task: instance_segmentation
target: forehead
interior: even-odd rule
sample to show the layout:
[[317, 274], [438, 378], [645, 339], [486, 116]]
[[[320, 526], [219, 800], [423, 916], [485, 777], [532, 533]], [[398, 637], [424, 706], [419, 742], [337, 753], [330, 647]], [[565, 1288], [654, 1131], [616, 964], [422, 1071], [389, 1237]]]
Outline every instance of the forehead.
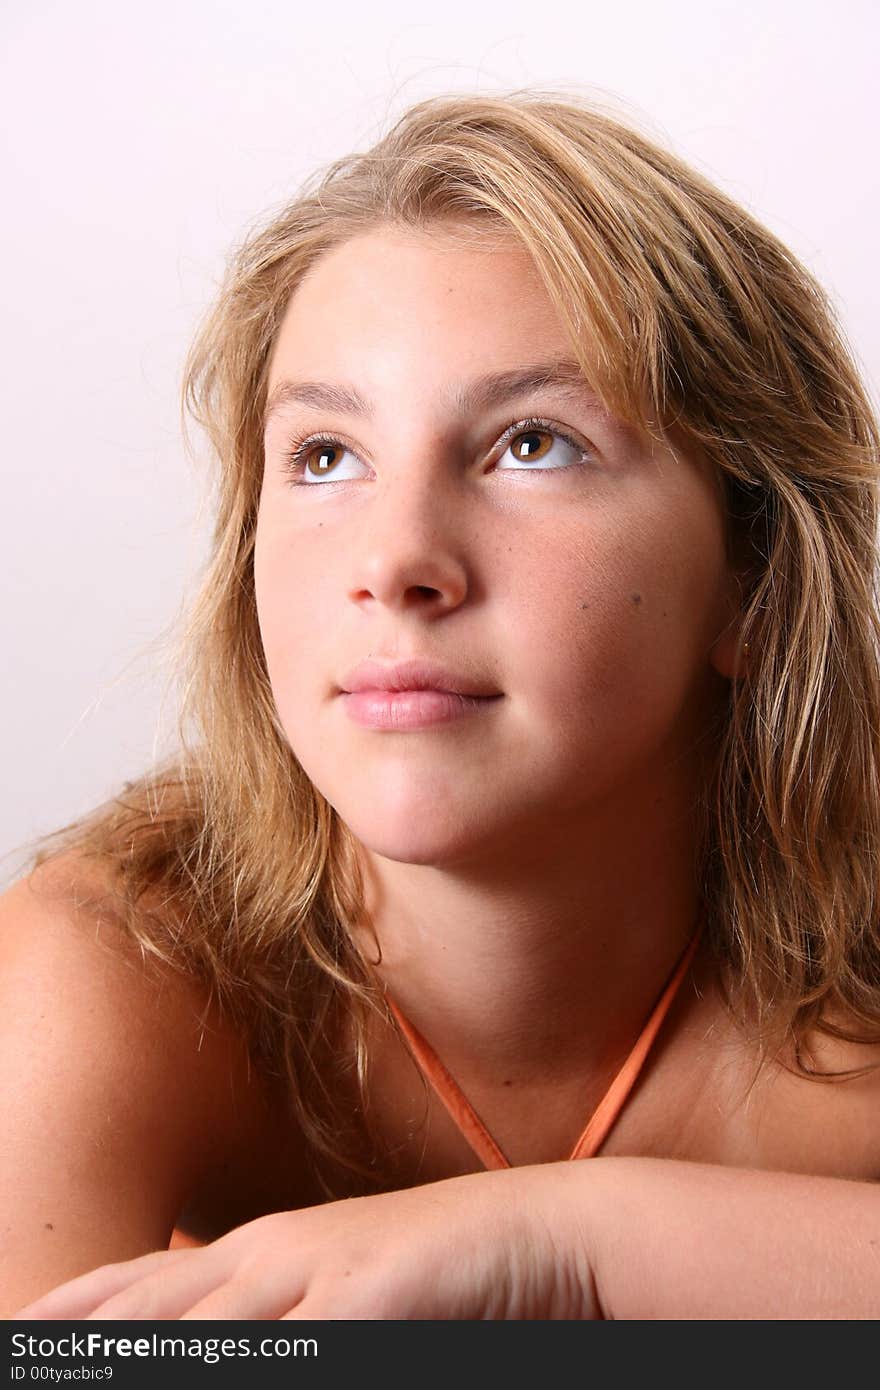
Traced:
[[[391, 335], [419, 340], [423, 352], [431, 350], [430, 335], [442, 333], [444, 344], [465, 341], [476, 333], [483, 345], [498, 344], [511, 337], [523, 354], [535, 345], [536, 337], [558, 349], [570, 345], [569, 335], [550, 298], [531, 255], [514, 237], [493, 231], [477, 236], [474, 230], [454, 227], [426, 231], [384, 227], [362, 232], [323, 254], [297, 285], [289, 299], [276, 343], [276, 350], [316, 353], [341, 347], [355, 335], [359, 344]], [[320, 335], [315, 333], [315, 318], [323, 319]]]
[[510, 236], [476, 241], [472, 229], [463, 235], [443, 231], [425, 234], [392, 228], [359, 235], [326, 254], [292, 296], [272, 360], [264, 423], [299, 403], [364, 419], [379, 415], [401, 421], [408, 411], [425, 409], [435, 416], [475, 417], [492, 407], [537, 394], [560, 405], [564, 401], [592, 410], [605, 410], [544, 288], [530, 254]]
[[354, 233], [320, 255], [299, 283], [302, 288], [310, 282], [332, 279], [354, 287], [359, 281], [364, 289], [373, 275], [387, 272], [396, 280], [401, 274], [410, 279], [421, 272], [432, 278], [441, 275], [482, 276], [497, 270], [540, 283], [537, 267], [527, 247], [511, 232], [499, 227], [483, 228], [465, 223], [449, 221], [418, 228], [389, 223], [379, 225]]

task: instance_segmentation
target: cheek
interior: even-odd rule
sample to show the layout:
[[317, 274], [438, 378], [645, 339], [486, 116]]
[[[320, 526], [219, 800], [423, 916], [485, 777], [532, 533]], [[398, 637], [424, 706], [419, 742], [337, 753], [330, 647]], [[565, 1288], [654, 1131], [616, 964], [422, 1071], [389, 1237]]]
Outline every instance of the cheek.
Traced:
[[[321, 621], [321, 614], [327, 611], [322, 598], [320, 568], [310, 567], [305, 550], [297, 545], [296, 549], [266, 528], [258, 529], [254, 557], [254, 584], [259, 629], [270, 682], [282, 722], [287, 730], [289, 718], [304, 705], [310, 674], [320, 668], [315, 659], [321, 637], [327, 640], [327, 623]], [[322, 671], [329, 681], [336, 668], [331, 664]]]
[[717, 580], [709, 552], [696, 543], [684, 548], [671, 531], [662, 532], [652, 517], [627, 527], [625, 541], [619, 527], [606, 531], [596, 528], [588, 538], [574, 533], [560, 536], [529, 572], [541, 577], [540, 592], [520, 586], [513, 609], [522, 615], [517, 662], [518, 672], [532, 696], [554, 720], [560, 738], [582, 731], [584, 719], [616, 739], [628, 731], [635, 738], [670, 727], [686, 704], [694, 682], [707, 665], [711, 595]]

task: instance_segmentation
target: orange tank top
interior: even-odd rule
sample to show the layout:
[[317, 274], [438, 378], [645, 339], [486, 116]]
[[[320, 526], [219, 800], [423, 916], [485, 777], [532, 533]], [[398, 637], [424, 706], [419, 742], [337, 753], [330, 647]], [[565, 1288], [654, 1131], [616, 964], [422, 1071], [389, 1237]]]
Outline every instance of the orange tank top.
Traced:
[[[570, 1155], [569, 1160], [593, 1157], [602, 1145], [624, 1106], [694, 956], [702, 931], [701, 922], [678, 960], [636, 1042], [604, 1096], [588, 1121]], [[427, 1041], [405, 1017], [390, 996], [386, 996], [391, 1011], [414, 1059], [467, 1142], [488, 1169], [499, 1169], [512, 1166], [454, 1079]]]

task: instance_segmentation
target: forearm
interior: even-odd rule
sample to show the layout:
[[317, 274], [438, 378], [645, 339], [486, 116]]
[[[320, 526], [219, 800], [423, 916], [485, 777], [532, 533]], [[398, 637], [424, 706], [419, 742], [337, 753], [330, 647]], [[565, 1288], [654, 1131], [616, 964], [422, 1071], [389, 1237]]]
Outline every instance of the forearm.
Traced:
[[620, 1319], [880, 1318], [880, 1186], [872, 1183], [645, 1158], [601, 1158], [546, 1167], [548, 1210], [564, 1246], [575, 1240], [584, 1280], [591, 1280], [604, 1317]]
[[240, 1226], [203, 1248], [155, 1252], [128, 1262], [107, 1264], [55, 1289], [16, 1314], [25, 1318], [198, 1319], [529, 1319], [880, 1318], [880, 1187], [861, 1183], [651, 1159], [607, 1158], [474, 1173], [402, 1190], [271, 1214]]

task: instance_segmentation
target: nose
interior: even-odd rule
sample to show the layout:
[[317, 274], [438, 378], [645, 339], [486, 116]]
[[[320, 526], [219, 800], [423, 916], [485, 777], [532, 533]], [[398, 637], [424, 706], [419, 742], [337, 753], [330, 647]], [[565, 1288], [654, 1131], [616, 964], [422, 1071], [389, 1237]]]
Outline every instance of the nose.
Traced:
[[352, 549], [350, 599], [360, 605], [378, 604], [401, 613], [413, 609], [446, 611], [459, 607], [468, 593], [468, 575], [465, 554], [466, 544], [460, 506], [432, 472], [431, 477], [405, 477], [377, 486], [376, 493], [367, 505], [367, 514], [361, 513], [359, 535]]

